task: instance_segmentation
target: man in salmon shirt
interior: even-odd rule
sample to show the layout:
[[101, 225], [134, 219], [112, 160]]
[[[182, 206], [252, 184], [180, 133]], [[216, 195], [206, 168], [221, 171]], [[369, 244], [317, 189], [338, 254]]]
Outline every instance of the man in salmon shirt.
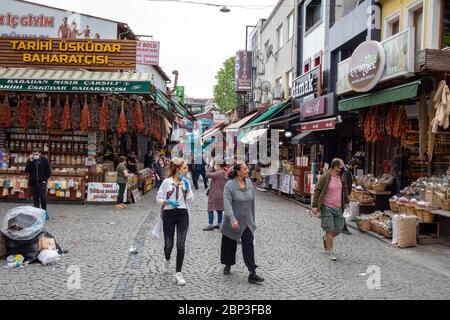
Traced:
[[324, 248], [329, 259], [333, 261], [337, 260], [333, 250], [333, 238], [337, 236], [343, 229], [345, 221], [343, 216], [344, 208], [349, 204], [347, 184], [343, 175], [345, 166], [343, 160], [337, 158], [332, 160], [331, 165], [331, 169], [326, 172], [319, 180], [316, 185], [313, 198], [312, 207], [312, 211], [315, 216], [320, 216], [321, 220], [321, 225], [325, 233], [323, 240]]

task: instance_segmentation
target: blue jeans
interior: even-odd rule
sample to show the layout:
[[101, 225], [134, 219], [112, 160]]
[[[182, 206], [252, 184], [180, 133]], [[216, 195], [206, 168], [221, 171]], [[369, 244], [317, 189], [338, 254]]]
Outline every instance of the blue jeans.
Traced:
[[[209, 225], [213, 225], [214, 219], [214, 211], [210, 211], [209, 213], [208, 211], [209, 219]], [[218, 224], [220, 225], [222, 222], [222, 218], [223, 214], [222, 211], [218, 210], [217, 212], [218, 216]]]

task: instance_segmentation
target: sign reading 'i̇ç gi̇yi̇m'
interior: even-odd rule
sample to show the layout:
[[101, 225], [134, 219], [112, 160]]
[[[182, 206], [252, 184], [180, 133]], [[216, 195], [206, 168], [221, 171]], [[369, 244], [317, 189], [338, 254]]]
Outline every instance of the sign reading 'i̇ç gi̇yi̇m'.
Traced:
[[8, 37], [6, 38], [0, 38], [0, 67], [25, 67], [44, 66], [54, 68], [98, 70], [112, 71], [113, 70], [126, 70], [135, 69], [136, 65], [136, 41], [128, 40], [97, 40], [75, 39], [57, 39], [49, 38], [45, 39], [25, 38], [16, 38]]

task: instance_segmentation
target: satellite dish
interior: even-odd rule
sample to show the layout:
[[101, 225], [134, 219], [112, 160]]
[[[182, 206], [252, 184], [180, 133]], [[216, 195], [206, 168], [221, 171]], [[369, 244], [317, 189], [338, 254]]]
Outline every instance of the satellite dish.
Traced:
[[269, 92], [271, 88], [271, 83], [268, 81], [263, 81], [261, 85], [262, 90], [265, 92]]
[[270, 44], [267, 49], [266, 56], [268, 58], [270, 58], [271, 54], [272, 56], [273, 50], [273, 46], [274, 45]]

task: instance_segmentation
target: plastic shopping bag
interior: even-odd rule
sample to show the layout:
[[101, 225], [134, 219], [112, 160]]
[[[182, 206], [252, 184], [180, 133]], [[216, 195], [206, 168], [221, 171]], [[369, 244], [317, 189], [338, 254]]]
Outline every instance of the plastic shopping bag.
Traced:
[[57, 262], [60, 258], [60, 256], [57, 250], [43, 250], [39, 253], [38, 258], [38, 260], [44, 265], [52, 264]]

